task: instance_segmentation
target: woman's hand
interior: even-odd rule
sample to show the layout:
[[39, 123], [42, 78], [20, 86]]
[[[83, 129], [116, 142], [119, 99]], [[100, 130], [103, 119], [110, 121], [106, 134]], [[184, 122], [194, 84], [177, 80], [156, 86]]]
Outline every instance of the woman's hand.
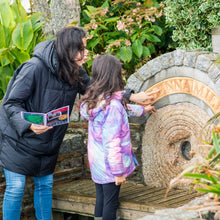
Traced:
[[134, 94], [133, 92], [130, 97], [130, 101], [132, 101], [138, 104], [143, 105], [151, 105], [153, 102], [154, 98], [153, 94], [154, 94], [160, 91], [159, 89], [157, 90], [149, 93], [141, 92]]
[[43, 133], [53, 128], [54, 127], [49, 126], [45, 126], [41, 125], [31, 124], [30, 129], [31, 130], [36, 134], [38, 135]]
[[115, 176], [115, 185], [120, 185], [124, 183], [126, 183], [126, 179], [124, 175], [120, 176]]

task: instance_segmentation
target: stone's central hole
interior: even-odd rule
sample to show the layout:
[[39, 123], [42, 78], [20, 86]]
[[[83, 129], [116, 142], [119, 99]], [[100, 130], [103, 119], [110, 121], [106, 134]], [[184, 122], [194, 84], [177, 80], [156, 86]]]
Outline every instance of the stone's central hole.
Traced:
[[187, 160], [191, 160], [192, 159], [192, 155], [190, 155], [191, 147], [191, 145], [189, 141], [184, 141], [181, 145], [181, 150], [183, 157]]

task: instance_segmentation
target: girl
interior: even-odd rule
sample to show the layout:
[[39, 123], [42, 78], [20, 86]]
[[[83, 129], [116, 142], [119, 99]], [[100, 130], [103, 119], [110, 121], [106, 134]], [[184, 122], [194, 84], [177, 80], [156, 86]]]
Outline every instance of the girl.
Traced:
[[126, 105], [123, 97], [124, 83], [121, 73], [121, 65], [119, 60], [110, 55], [103, 55], [95, 58], [93, 62], [92, 71], [92, 81], [86, 93], [80, 100], [81, 107], [80, 112], [85, 119], [89, 120], [88, 135], [88, 156], [92, 178], [95, 183], [96, 190], [95, 220], [115, 220], [118, 203], [118, 199], [120, 187], [121, 184], [126, 182], [126, 177], [130, 175], [134, 170], [137, 163], [131, 145], [128, 116], [139, 117], [143, 116], [147, 112], [152, 113], [156, 110], [153, 106], [149, 105], [145, 107], [137, 105]]

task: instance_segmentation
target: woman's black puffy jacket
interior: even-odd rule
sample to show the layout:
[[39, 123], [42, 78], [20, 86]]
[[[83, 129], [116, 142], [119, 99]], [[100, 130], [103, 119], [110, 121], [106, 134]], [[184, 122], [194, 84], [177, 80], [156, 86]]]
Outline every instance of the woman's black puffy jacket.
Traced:
[[65, 125], [56, 126], [52, 129], [42, 134], [37, 135], [28, 128], [32, 125], [21, 118], [21, 111], [39, 112], [44, 113], [63, 106], [69, 105], [71, 113], [77, 92], [83, 94], [87, 85], [89, 84], [90, 79], [86, 72], [82, 70], [82, 84], [79, 84], [77, 88], [72, 88], [69, 84], [61, 80], [58, 73], [59, 67], [59, 63], [57, 53], [54, 45], [54, 41], [44, 41], [36, 46], [34, 53], [32, 58], [21, 65], [15, 72], [13, 77], [10, 82], [2, 103], [0, 107], [0, 165], [9, 170], [21, 174], [35, 176], [43, 176], [53, 173], [58, 155], [59, 148], [63, 139], [67, 126]]

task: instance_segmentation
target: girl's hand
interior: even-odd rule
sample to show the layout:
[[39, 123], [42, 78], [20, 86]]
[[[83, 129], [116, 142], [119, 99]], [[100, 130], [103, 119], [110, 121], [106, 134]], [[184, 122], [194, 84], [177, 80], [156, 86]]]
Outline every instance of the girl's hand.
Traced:
[[154, 106], [148, 105], [143, 107], [145, 108], [145, 114], [148, 113], [154, 113], [156, 110]]
[[31, 130], [36, 134], [38, 135], [43, 133], [53, 128], [54, 127], [49, 126], [45, 126], [41, 125], [31, 124], [30, 129]]
[[126, 183], [126, 179], [124, 175], [120, 176], [115, 176], [115, 185], [120, 185], [124, 183]]

